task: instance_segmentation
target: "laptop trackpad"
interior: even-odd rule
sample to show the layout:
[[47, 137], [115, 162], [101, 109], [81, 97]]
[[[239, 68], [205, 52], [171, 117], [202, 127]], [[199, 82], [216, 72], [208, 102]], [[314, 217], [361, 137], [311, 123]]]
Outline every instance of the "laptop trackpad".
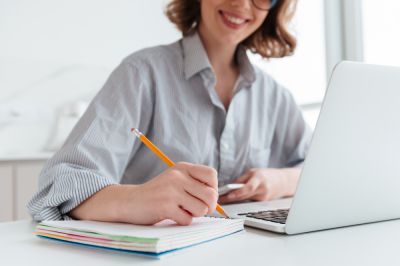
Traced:
[[271, 201], [257, 202], [250, 202], [234, 204], [223, 205], [224, 210], [230, 215], [234, 215], [240, 213], [261, 211], [279, 209], [286, 209], [290, 208], [292, 200], [292, 198], [286, 198], [284, 199], [280, 199]]

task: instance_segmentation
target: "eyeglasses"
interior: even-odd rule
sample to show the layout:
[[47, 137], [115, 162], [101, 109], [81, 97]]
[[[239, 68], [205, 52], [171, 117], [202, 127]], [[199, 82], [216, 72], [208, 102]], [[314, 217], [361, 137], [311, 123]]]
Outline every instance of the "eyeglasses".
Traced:
[[257, 8], [264, 11], [268, 11], [272, 9], [276, 4], [279, 1], [277, 0], [252, 0], [253, 5]]

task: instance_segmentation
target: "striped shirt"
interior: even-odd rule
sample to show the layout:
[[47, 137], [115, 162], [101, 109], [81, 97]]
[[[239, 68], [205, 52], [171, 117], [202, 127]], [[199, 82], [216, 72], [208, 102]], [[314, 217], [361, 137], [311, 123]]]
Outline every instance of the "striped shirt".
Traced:
[[215, 90], [216, 79], [199, 35], [196, 33], [171, 44], [149, 48], [134, 53], [126, 58], [111, 74], [104, 86], [94, 98], [83, 116], [74, 128], [61, 149], [46, 163], [39, 177], [39, 190], [28, 204], [28, 209], [34, 220], [70, 219], [67, 214], [82, 202], [101, 189], [112, 184], [138, 184], [143, 183], [156, 176], [166, 169], [166, 165], [136, 138], [129, 130], [133, 127], [138, 128], [174, 161], [185, 161], [214, 167], [218, 172], [219, 186], [231, 182], [252, 168], [279, 168], [296, 166], [302, 162], [308, 149], [311, 133], [289, 91], [278, 84], [269, 76], [250, 63], [244, 48], [240, 46], [235, 54], [240, 73], [234, 89], [234, 94], [227, 111]]

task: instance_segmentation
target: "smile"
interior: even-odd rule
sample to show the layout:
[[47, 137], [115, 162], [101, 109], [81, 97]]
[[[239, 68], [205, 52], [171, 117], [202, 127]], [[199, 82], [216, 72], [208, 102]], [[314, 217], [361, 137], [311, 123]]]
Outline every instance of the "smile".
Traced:
[[228, 27], [236, 29], [242, 26], [248, 22], [248, 20], [234, 15], [230, 13], [225, 13], [227, 12], [220, 11], [221, 16], [223, 21]]

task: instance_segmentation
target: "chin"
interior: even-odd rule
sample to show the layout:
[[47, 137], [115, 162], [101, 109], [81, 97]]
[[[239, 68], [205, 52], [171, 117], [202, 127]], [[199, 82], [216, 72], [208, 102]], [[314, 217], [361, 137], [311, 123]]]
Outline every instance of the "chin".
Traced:
[[218, 36], [217, 34], [220, 43], [223, 43], [225, 45], [236, 46], [241, 43], [244, 39], [240, 37], [236, 36], [233, 36], [229, 34], [219, 34]]

